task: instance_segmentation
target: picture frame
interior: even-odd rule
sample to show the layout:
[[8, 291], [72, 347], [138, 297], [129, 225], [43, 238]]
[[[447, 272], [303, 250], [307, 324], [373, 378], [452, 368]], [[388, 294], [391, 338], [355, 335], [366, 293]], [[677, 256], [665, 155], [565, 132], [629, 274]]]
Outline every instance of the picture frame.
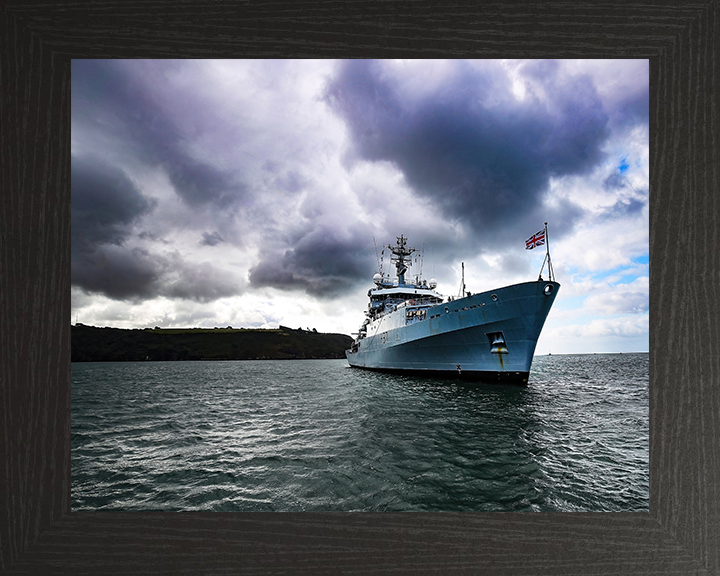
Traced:
[[[174, 3], [152, 0], [139, 6], [107, 1], [89, 4], [45, 5], [9, 0], [0, 7], [3, 143], [0, 149], [2, 208], [0, 215], [0, 333], [2, 337], [0, 383], [0, 572], [15, 574], [377, 574], [707, 574], [720, 573], [720, 445], [720, 399], [716, 283], [720, 259], [715, 243], [718, 188], [718, 55], [720, 20], [718, 1], [675, 4], [645, 0], [641, 2], [504, 4], [350, 3]], [[534, 56], [650, 59], [651, 188], [650, 193], [650, 511], [646, 513], [258, 513], [70, 512], [70, 60], [74, 58], [219, 57], [498, 57]]]

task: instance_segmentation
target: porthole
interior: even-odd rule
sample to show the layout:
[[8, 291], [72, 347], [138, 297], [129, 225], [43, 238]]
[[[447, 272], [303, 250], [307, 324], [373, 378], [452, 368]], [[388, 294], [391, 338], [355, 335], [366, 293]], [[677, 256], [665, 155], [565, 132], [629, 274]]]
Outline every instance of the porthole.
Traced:
[[449, 308], [447, 307], [445, 307], [445, 312], [446, 314], [449, 313]]
[[498, 300], [498, 296], [496, 294], [492, 294], [491, 298], [492, 298], [493, 301], [497, 301]]
[[554, 290], [554, 286], [551, 284], [549, 284], [545, 286], [544, 290], [544, 294], [547, 296], [549, 296]]

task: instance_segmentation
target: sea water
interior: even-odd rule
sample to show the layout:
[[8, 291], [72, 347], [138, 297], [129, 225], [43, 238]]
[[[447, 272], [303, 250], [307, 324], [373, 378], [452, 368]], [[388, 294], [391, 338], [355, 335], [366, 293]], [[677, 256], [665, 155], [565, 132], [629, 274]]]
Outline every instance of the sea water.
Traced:
[[100, 363], [72, 363], [71, 500], [72, 510], [345, 511], [648, 511], [649, 501], [649, 354], [539, 356], [534, 359], [528, 386], [488, 384], [383, 374], [350, 368], [344, 360], [314, 360]]

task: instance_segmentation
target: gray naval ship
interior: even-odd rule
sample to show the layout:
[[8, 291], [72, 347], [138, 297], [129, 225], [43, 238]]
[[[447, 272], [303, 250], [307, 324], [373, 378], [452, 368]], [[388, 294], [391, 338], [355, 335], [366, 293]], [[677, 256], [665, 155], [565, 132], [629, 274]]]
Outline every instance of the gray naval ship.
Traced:
[[[506, 382], [527, 384], [534, 351], [542, 328], [560, 287], [555, 281], [548, 247], [538, 280], [511, 285], [475, 294], [465, 291], [464, 268], [460, 295], [456, 298], [443, 296], [435, 291], [437, 284], [433, 278], [428, 282], [418, 275], [408, 283], [405, 275], [415, 249], [407, 246], [407, 240], [402, 234], [395, 245], [385, 246], [391, 251], [397, 274], [396, 281], [378, 273], [372, 278], [376, 286], [368, 291], [369, 301], [366, 317], [350, 349], [345, 352], [350, 366], [386, 372], [451, 377], [489, 382]], [[544, 244], [547, 237], [547, 223], [545, 229], [526, 241], [526, 248]], [[548, 266], [548, 281], [542, 277], [546, 262]]]

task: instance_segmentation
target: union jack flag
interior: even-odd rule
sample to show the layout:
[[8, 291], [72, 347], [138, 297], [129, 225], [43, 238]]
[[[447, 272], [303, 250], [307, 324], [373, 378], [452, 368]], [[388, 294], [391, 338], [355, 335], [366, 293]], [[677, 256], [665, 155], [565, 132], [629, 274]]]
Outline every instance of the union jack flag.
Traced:
[[545, 231], [541, 230], [526, 240], [526, 250], [534, 249], [536, 246], [540, 246], [545, 244]]

